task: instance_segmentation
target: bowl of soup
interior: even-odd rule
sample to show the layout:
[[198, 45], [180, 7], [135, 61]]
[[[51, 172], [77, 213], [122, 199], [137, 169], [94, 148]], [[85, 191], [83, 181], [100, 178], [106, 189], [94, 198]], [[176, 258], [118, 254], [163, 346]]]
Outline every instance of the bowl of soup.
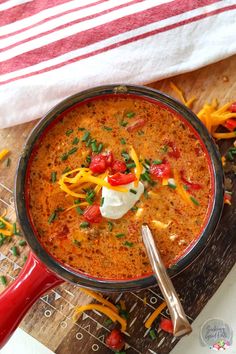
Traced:
[[95, 289], [110, 291], [133, 290], [151, 286], [156, 282], [149, 263], [141, 237], [141, 225], [146, 222], [151, 228], [158, 248], [171, 276], [175, 275], [187, 267], [197, 257], [211, 237], [219, 219], [223, 203], [223, 175], [219, 153], [212, 139], [203, 125], [193, 113], [180, 103], [164, 94], [150, 88], [127, 85], [111, 85], [87, 90], [66, 99], [51, 110], [38, 124], [29, 137], [20, 161], [16, 183], [16, 203], [18, 215], [23, 231], [34, 253], [54, 272], [68, 281]]

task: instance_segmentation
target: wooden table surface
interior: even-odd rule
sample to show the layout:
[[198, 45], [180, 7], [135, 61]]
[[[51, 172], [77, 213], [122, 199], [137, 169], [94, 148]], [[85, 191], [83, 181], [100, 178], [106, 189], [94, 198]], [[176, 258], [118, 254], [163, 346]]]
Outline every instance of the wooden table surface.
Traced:
[[[106, 317], [96, 312], [85, 312], [75, 324], [71, 318], [75, 306], [91, 302], [91, 298], [85, 295], [76, 286], [66, 283], [51, 291], [37, 301], [21, 323], [21, 328], [43, 343], [58, 354], [69, 354], [80, 353], [87, 354], [95, 352], [99, 354], [111, 353], [104, 343], [104, 338], [110, 331], [113, 325], [106, 325]], [[222, 282], [236, 261], [236, 249], [235, 234], [236, 220], [235, 215], [236, 205], [235, 194], [233, 194], [233, 203], [231, 207], [225, 206], [222, 218], [213, 238], [198, 260], [193, 263], [188, 269], [173, 280], [175, 286], [181, 298], [184, 308], [191, 322], [197, 316]], [[128, 354], [134, 353], [151, 354], [159, 353], [163, 354], [169, 353], [171, 349], [178, 341], [170, 335], [159, 331], [156, 339], [152, 341], [143, 324], [145, 320], [156, 307], [164, 300], [157, 286], [137, 293], [106, 294], [112, 301], [117, 302], [121, 299], [125, 300], [127, 308], [130, 313], [129, 325], [127, 331], [125, 352]], [[187, 98], [193, 95], [198, 97], [193, 109], [196, 113], [205, 101], [209, 101], [213, 98], [218, 98], [220, 104], [236, 99], [236, 56], [227, 59], [199, 70], [172, 78], [171, 80], [185, 90]], [[13, 191], [14, 176], [18, 158], [25, 140], [36, 121], [0, 131], [0, 150], [5, 147], [11, 151], [11, 164], [8, 168], [5, 162], [0, 163], [0, 212], [7, 208], [7, 216], [15, 222]], [[19, 257], [14, 257], [9, 250], [13, 244], [18, 244], [19, 239], [16, 235], [11, 242], [0, 247], [0, 275], [6, 275], [9, 283], [17, 276], [24, 263], [23, 257], [28, 253], [28, 247], [21, 248]], [[170, 79], [166, 79], [149, 85], [174, 96], [169, 86]], [[227, 183], [235, 186], [235, 174], [231, 171], [234, 167], [232, 163], [227, 169]], [[230, 142], [221, 142], [220, 147], [221, 153], [225, 152]], [[168, 317], [168, 311], [164, 311], [163, 315]]]

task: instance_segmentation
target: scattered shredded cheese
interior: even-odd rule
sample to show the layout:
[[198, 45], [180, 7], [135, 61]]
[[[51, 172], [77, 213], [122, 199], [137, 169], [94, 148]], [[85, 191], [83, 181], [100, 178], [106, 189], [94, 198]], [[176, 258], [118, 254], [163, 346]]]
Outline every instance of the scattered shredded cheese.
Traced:
[[214, 133], [212, 134], [214, 138], [219, 139], [227, 139], [234, 138], [236, 137], [236, 133], [234, 130], [233, 132], [227, 133]]
[[105, 306], [96, 304], [89, 304], [87, 305], [81, 306], [76, 308], [75, 311], [75, 315], [73, 316], [74, 320], [77, 320], [76, 315], [82, 312], [89, 310], [96, 310], [106, 315], [114, 322], [118, 321], [121, 325], [121, 331], [124, 332], [126, 331], [127, 325], [127, 321], [112, 310], [109, 308]]
[[193, 206], [193, 204], [190, 199], [190, 197], [189, 195], [183, 187], [180, 181], [180, 179], [177, 171], [174, 169], [173, 171], [174, 177], [176, 184], [176, 190], [185, 202], [190, 205]]
[[0, 228], [0, 233], [4, 235], [5, 236], [12, 236], [13, 234], [13, 228], [12, 224], [11, 224], [4, 219], [4, 217], [6, 214], [6, 212], [3, 212], [5, 213], [1, 216], [0, 217], [0, 221], [5, 224], [5, 228], [1, 229]]
[[137, 155], [133, 147], [131, 147], [130, 154], [130, 155], [134, 162], [136, 166], [135, 170], [136, 180], [135, 182], [134, 180], [134, 185], [137, 189], [141, 173], [142, 173], [142, 167], [140, 163]]
[[82, 290], [83, 292], [97, 300], [99, 302], [108, 307], [115, 312], [118, 313], [118, 310], [115, 305], [110, 302], [102, 297], [102, 296], [95, 292], [91, 290], [83, 288], [80, 288], [81, 292]]
[[163, 178], [162, 180], [162, 184], [163, 186], [167, 186], [168, 184], [168, 178]]
[[145, 327], [149, 329], [154, 321], [162, 311], [167, 305], [166, 306], [166, 302], [163, 302], [151, 315], [147, 320], [145, 323]]
[[223, 168], [226, 164], [226, 160], [225, 156], [222, 156], [221, 158]]
[[0, 162], [3, 158], [4, 160], [4, 158], [9, 152], [9, 150], [7, 149], [2, 149], [4, 150], [0, 151]]
[[172, 89], [178, 96], [182, 102], [183, 103], [189, 108], [191, 108], [193, 103], [197, 98], [194, 96], [192, 97], [188, 100], [185, 99], [185, 96], [182, 90], [178, 87], [172, 82], [170, 82], [170, 86]]

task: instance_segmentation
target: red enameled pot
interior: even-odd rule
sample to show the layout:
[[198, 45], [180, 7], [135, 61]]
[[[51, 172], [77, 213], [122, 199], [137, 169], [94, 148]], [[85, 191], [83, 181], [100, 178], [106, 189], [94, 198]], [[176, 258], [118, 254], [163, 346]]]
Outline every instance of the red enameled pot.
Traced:
[[168, 273], [172, 277], [184, 270], [197, 258], [212, 236], [220, 217], [223, 204], [223, 174], [221, 160], [216, 145], [204, 126], [192, 111], [174, 99], [158, 91], [145, 87], [129, 85], [111, 85], [107, 86], [97, 87], [76, 94], [66, 99], [57, 105], [43, 117], [30, 134], [19, 160], [15, 183], [15, 202], [18, 219], [25, 237], [31, 249], [27, 262], [18, 277], [0, 296], [0, 348], [5, 344], [33, 303], [46, 291], [66, 281], [100, 291], [135, 291], [155, 285], [156, 281], [152, 274], [134, 279], [122, 280], [99, 279], [77, 271], [63, 264], [50, 255], [40, 243], [34, 231], [27, 208], [26, 187], [27, 173], [31, 155], [41, 138], [44, 132], [64, 114], [76, 105], [82, 104], [86, 101], [104, 97], [119, 96], [124, 97], [128, 96], [149, 101], [162, 106], [175, 113], [184, 123], [188, 125], [202, 145], [206, 155], [211, 173], [212, 187], [211, 203], [207, 217], [207, 221], [198, 237], [188, 247], [183, 255], [168, 269]]

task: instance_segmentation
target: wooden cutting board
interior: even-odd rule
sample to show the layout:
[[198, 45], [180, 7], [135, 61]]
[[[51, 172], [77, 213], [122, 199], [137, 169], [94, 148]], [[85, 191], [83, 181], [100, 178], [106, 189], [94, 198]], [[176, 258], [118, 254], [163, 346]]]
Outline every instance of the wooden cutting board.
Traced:
[[[111, 353], [104, 343], [104, 339], [113, 326], [106, 324], [106, 317], [95, 312], [84, 313], [75, 324], [71, 318], [75, 306], [91, 302], [91, 298], [85, 295], [75, 286], [66, 283], [46, 294], [37, 301], [21, 323], [21, 328], [43, 343], [58, 354], [69, 354], [80, 353], [87, 354], [95, 352], [99, 354]], [[180, 296], [187, 315], [191, 321], [197, 316], [220, 285], [236, 261], [236, 244], [235, 239], [236, 217], [236, 198], [234, 192], [232, 207], [225, 206], [222, 218], [215, 234], [210, 243], [199, 258], [188, 269], [173, 280], [175, 286]], [[152, 341], [143, 324], [150, 313], [164, 300], [157, 286], [137, 293], [122, 293], [114, 295], [107, 294], [108, 298], [117, 303], [121, 299], [125, 301], [127, 309], [130, 314], [129, 325], [127, 330], [125, 350], [127, 354], [135, 353], [150, 354], [160, 353], [164, 354], [169, 352], [178, 341], [170, 335], [159, 331], [156, 339]], [[236, 100], [236, 56], [227, 59], [191, 73], [180, 75], [171, 79], [185, 91], [188, 98], [194, 94], [198, 99], [194, 106], [194, 112], [198, 111], [204, 102], [216, 97], [221, 104], [231, 100]], [[0, 163], [0, 212], [6, 208], [8, 217], [15, 222], [13, 191], [13, 186], [17, 160], [25, 140], [36, 121], [0, 131], [0, 150], [5, 147], [11, 150], [11, 163], [8, 168], [5, 162]], [[17, 277], [24, 263], [24, 256], [28, 251], [28, 247], [21, 247], [17, 244], [21, 238], [15, 236], [11, 242], [0, 247], [0, 275], [7, 275], [8, 284]], [[152, 83], [150, 86], [175, 96], [169, 87], [170, 79]], [[235, 185], [235, 175], [232, 171], [234, 167], [232, 163], [227, 169], [227, 183]], [[9, 250], [15, 243], [21, 253], [18, 257], [14, 257]], [[222, 142], [220, 146], [221, 151], [225, 152], [230, 142]], [[163, 316], [168, 316], [168, 311], [163, 311]], [[4, 290], [2, 285], [0, 291]]]

